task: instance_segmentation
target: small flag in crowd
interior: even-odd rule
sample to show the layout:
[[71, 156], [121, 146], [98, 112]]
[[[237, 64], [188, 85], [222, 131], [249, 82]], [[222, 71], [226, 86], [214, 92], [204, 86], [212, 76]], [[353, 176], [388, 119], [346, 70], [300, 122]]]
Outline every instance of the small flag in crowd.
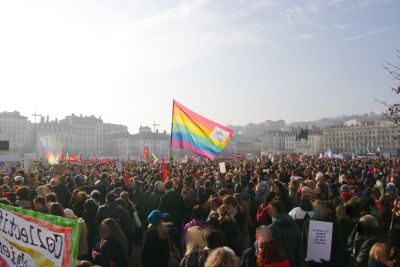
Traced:
[[174, 148], [179, 148], [191, 151], [199, 156], [214, 160], [225, 147], [232, 137], [233, 131], [217, 123], [203, 117], [187, 108], [174, 100], [173, 103], [172, 126], [171, 133], [171, 142], [170, 146]]
[[148, 159], [149, 154], [149, 150], [148, 147], [145, 147], [143, 153], [143, 157], [145, 161], [148, 161], [149, 157]]
[[125, 173], [125, 185], [128, 186], [129, 184], [129, 173], [127, 170]]
[[70, 159], [68, 160], [72, 161], [76, 161], [76, 157], [74, 153], [72, 153]]
[[155, 154], [153, 152], [151, 155], [151, 161], [154, 166], [159, 160]]
[[65, 160], [64, 149], [62, 149], [61, 152], [60, 160], [63, 161]]
[[164, 182], [166, 181], [168, 177], [167, 171], [164, 160], [162, 157], [162, 181]]

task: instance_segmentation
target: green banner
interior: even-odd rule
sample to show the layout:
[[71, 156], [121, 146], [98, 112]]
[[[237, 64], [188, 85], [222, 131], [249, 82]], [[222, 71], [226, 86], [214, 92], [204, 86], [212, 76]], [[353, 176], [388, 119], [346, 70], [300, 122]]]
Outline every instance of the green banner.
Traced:
[[0, 204], [0, 266], [16, 266], [59, 267], [74, 267], [76, 263], [80, 236], [80, 223], [76, 220], [57, 216], [49, 215], [33, 211]]

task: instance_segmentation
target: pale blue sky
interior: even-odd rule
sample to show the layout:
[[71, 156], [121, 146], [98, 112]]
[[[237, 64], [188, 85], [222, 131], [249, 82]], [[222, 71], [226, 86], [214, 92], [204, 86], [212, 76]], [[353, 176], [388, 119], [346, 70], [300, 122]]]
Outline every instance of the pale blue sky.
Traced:
[[284, 119], [288, 121], [310, 120], [324, 117], [384, 110], [374, 99], [393, 100], [390, 88], [392, 81], [381, 65], [385, 60], [396, 62], [396, 49], [400, 49], [400, 0], [297, 0], [289, 1], [267, 0], [246, 0], [130, 1], [78, 1], [0, 1], [0, 87], [2, 95], [0, 110], [19, 110], [25, 115], [33, 113], [36, 104], [38, 113], [60, 118], [70, 113], [102, 116], [105, 122], [126, 124], [131, 132], [136, 132], [139, 125], [151, 125], [154, 119], [161, 123], [160, 128], [169, 130], [171, 107], [173, 97], [196, 112], [223, 124], [243, 124], [271, 119]]

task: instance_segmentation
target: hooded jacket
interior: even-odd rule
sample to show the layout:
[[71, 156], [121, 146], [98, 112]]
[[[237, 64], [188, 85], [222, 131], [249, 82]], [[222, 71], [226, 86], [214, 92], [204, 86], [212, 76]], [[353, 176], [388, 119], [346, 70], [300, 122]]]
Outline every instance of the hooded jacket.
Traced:
[[274, 221], [269, 227], [271, 231], [272, 236], [278, 240], [279, 240], [288, 258], [291, 267], [298, 267], [302, 266], [303, 260], [303, 244], [301, 231], [299, 227], [290, 216], [286, 213], [281, 213], [276, 216]]

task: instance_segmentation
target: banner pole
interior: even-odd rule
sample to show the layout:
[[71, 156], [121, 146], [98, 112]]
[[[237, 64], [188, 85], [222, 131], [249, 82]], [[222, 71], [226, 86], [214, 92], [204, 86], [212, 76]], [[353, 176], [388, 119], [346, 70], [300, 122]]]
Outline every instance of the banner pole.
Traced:
[[169, 165], [170, 163], [170, 176], [172, 173], [172, 163], [173, 159], [172, 152], [172, 139], [173, 123], [174, 109], [174, 105], [175, 101], [173, 98], [172, 113], [171, 122], [171, 126], [170, 143], [169, 154], [170, 160]]

